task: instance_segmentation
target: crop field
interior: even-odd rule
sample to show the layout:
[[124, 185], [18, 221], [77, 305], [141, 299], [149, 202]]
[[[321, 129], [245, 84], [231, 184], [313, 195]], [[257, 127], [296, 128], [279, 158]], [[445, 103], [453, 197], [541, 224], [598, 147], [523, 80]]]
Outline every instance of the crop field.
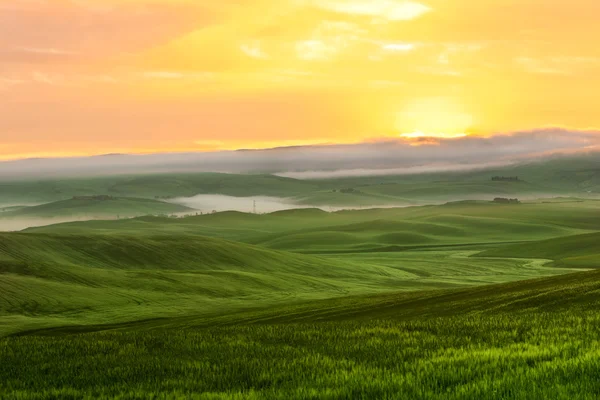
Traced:
[[510, 398], [527, 399], [596, 398], [600, 390], [597, 374], [600, 367], [600, 318], [595, 310], [599, 304], [600, 274], [594, 272], [472, 289], [346, 298], [205, 320], [201, 318], [179, 318], [103, 327], [88, 327], [88, 332], [71, 328], [33, 332], [29, 335], [0, 339], [0, 377], [0, 390], [17, 398], [56, 397], [83, 398], [249, 398], [348, 399], [352, 398], [483, 399]]
[[[600, 201], [591, 199], [555, 198], [503, 205], [488, 201], [461, 201], [442, 205], [329, 212], [317, 209], [296, 209], [260, 215], [230, 212], [174, 218], [149, 216], [127, 219], [71, 222], [0, 234], [0, 398], [68, 398], [351, 399], [362, 398], [481, 399], [596, 398], [600, 394], [599, 329], [600, 281]], [[70, 210], [78, 208], [68, 199], [45, 207]], [[136, 203], [146, 201], [153, 207], [162, 203], [156, 200], [127, 199]], [[3, 213], [31, 212], [31, 208], [13, 208]]]

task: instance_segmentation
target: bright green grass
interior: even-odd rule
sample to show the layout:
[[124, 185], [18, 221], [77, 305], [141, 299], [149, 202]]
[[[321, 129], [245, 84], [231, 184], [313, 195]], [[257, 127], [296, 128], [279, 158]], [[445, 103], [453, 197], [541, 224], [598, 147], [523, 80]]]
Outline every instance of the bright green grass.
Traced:
[[53, 202], [35, 206], [19, 208], [15, 210], [2, 213], [0, 217], [13, 219], [20, 218], [48, 218], [71, 217], [87, 217], [91, 218], [106, 217], [131, 217], [152, 214], [171, 214], [187, 212], [193, 212], [193, 210], [184, 206], [150, 199], [136, 198], [114, 198], [110, 200], [78, 199], [72, 199]]
[[[363, 398], [482, 399], [595, 398], [599, 395], [600, 271], [564, 273], [599, 267], [598, 233], [580, 233], [598, 230], [598, 201], [513, 204], [459, 203], [442, 206], [326, 213], [316, 210], [297, 210], [265, 215], [226, 213], [177, 220], [145, 217], [133, 220], [66, 224], [22, 233], [0, 234], [0, 336], [22, 334], [26, 336], [0, 338], [0, 398], [249, 398], [350, 399]], [[320, 255], [299, 254], [201, 235], [238, 238], [275, 247], [272, 241], [288, 239], [287, 247]], [[360, 240], [349, 245], [333, 233]], [[433, 239], [422, 245], [419, 234]]]
[[481, 259], [467, 258], [474, 252], [464, 248], [453, 251], [419, 251], [395, 253], [339, 254], [323, 257], [289, 253], [201, 236], [159, 236], [57, 235], [22, 233], [0, 234], [0, 334], [53, 325], [100, 323], [180, 315], [207, 315], [234, 310], [261, 307], [288, 302], [394, 290], [416, 290], [459, 287], [511, 281], [568, 272], [563, 269], [545, 266], [543, 261], [524, 259]]
[[[146, 217], [129, 220], [73, 223], [33, 229], [25, 233], [0, 235], [0, 263], [3, 272], [4, 306], [0, 331], [9, 332], [44, 326], [109, 322], [180, 315], [206, 315], [311, 299], [396, 290], [408, 291], [473, 286], [513, 281], [568, 272], [570, 268], [595, 268], [595, 237], [590, 235], [586, 249], [577, 247], [581, 240], [566, 237], [600, 229], [598, 201], [569, 201], [511, 205], [464, 202], [438, 206], [350, 211], [331, 213], [313, 209], [284, 211], [266, 215], [258, 215], [230, 212], [179, 219]], [[537, 241], [558, 237], [556, 241], [534, 253], [509, 252], [510, 244], [520, 243], [521, 248], [538, 248]], [[579, 252], [586, 262], [567, 266], [561, 259]], [[243, 240], [253, 245], [225, 241], [220, 238]], [[487, 257], [476, 257], [482, 250]]]
[[297, 399], [393, 399], [400, 398], [423, 399], [595, 399], [600, 391], [598, 376], [600, 369], [600, 317], [596, 311], [599, 305], [600, 275], [594, 272], [472, 289], [345, 298], [207, 320], [174, 319], [108, 327], [109, 331], [76, 335], [82, 331], [72, 328], [36, 332], [35, 335], [0, 339], [0, 393], [17, 398], [46, 398], [50, 397], [99, 398]]

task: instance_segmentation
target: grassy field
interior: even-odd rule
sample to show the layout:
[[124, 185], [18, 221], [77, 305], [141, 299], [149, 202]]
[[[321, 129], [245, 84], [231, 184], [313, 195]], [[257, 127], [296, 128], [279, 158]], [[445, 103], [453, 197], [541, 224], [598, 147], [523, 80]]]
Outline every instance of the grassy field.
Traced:
[[600, 274], [595, 271], [545, 279], [463, 290], [423, 292], [337, 299], [240, 315], [236, 314], [209, 320], [195, 318], [152, 321], [118, 326], [88, 327], [89, 334], [73, 328], [33, 332], [29, 335], [0, 339], [0, 391], [16, 398], [81, 397], [98, 398], [139, 398], [266, 399], [287, 398], [310, 399], [402, 398], [427, 399], [561, 399], [566, 398], [595, 399], [600, 391], [597, 375], [600, 365], [600, 318], [596, 311], [599, 304]]
[[73, 222], [0, 235], [0, 398], [50, 398], [355, 399], [359, 398], [474, 399], [597, 398], [600, 394], [599, 373], [600, 293], [600, 201], [567, 198], [511, 204], [471, 201], [435, 206], [329, 212], [315, 209], [291, 210], [262, 215], [229, 212], [180, 218], [144, 217], [111, 221]]
[[509, 254], [513, 257], [535, 258], [541, 256], [553, 259], [555, 266], [581, 268], [598, 268], [600, 263], [598, 256], [600, 252], [600, 233], [592, 233], [592, 234], [572, 236], [568, 237], [546, 240], [533, 243], [522, 244], [516, 244], [497, 249], [487, 251], [480, 254], [480, 256], [487, 257], [502, 257]]
[[464, 287], [522, 280], [595, 267], [595, 238], [600, 226], [598, 202], [566, 200], [513, 205], [465, 202], [436, 206], [327, 213], [319, 210], [293, 210], [262, 215], [229, 212], [177, 219], [148, 217], [127, 220], [78, 222], [31, 229], [25, 233], [0, 234], [0, 287], [0, 334], [56, 325], [122, 322], [137, 319], [186, 315], [205, 315], [264, 307], [283, 303], [398, 290], [407, 291]]
[[570, 272], [571, 270], [549, 266], [541, 259], [469, 258], [476, 250], [462, 248], [458, 251], [415, 251], [317, 256], [291, 253], [201, 236], [164, 236], [148, 237], [23, 234], [0, 234], [0, 335], [47, 326], [77, 324], [93, 324], [182, 315], [207, 315], [301, 301], [396, 290], [418, 290], [461, 287], [511, 281]]
[[147, 217], [118, 221], [100, 221], [78, 222], [31, 229], [30, 232], [77, 234], [144, 235], [198, 235], [218, 237], [287, 251], [316, 253], [376, 251], [393, 251], [425, 246], [454, 245], [463, 245], [540, 240], [600, 230], [600, 221], [597, 217], [600, 209], [600, 201], [590, 200], [556, 199], [552, 201], [542, 201], [512, 205], [497, 204], [489, 202], [458, 202], [445, 205], [386, 209], [372, 209], [329, 213], [315, 209], [290, 210], [263, 215], [229, 212], [174, 219]]

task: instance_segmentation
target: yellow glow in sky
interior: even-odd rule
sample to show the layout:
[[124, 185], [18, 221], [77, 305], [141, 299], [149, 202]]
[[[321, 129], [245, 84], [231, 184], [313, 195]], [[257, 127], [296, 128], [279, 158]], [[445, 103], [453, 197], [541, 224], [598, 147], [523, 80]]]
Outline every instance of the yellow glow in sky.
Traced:
[[464, 136], [469, 129], [474, 126], [474, 120], [472, 116], [459, 107], [458, 103], [452, 99], [438, 98], [427, 98], [425, 99], [418, 99], [407, 104], [398, 115], [397, 129], [403, 132], [403, 137], [437, 136], [438, 137], [453, 137]]
[[0, 0], [0, 159], [40, 155], [61, 155], [127, 152], [210, 150], [269, 147], [288, 144], [353, 143], [380, 138], [451, 137], [500, 134], [559, 125], [573, 130], [599, 128], [598, 95], [600, 89], [599, 2], [595, 0], [485, 0], [252, 0], [216, 2], [212, 0], [88, 0], [30, 1]]

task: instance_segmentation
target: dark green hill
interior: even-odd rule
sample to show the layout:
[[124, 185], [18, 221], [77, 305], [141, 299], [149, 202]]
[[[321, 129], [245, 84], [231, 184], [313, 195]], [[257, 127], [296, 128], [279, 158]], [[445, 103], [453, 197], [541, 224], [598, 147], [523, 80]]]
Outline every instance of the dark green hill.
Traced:
[[589, 268], [600, 268], [600, 233], [594, 233], [590, 234], [565, 237], [530, 243], [516, 244], [487, 251], [479, 255], [483, 257], [497, 257], [548, 258], [554, 260], [554, 265], [562, 267]]

